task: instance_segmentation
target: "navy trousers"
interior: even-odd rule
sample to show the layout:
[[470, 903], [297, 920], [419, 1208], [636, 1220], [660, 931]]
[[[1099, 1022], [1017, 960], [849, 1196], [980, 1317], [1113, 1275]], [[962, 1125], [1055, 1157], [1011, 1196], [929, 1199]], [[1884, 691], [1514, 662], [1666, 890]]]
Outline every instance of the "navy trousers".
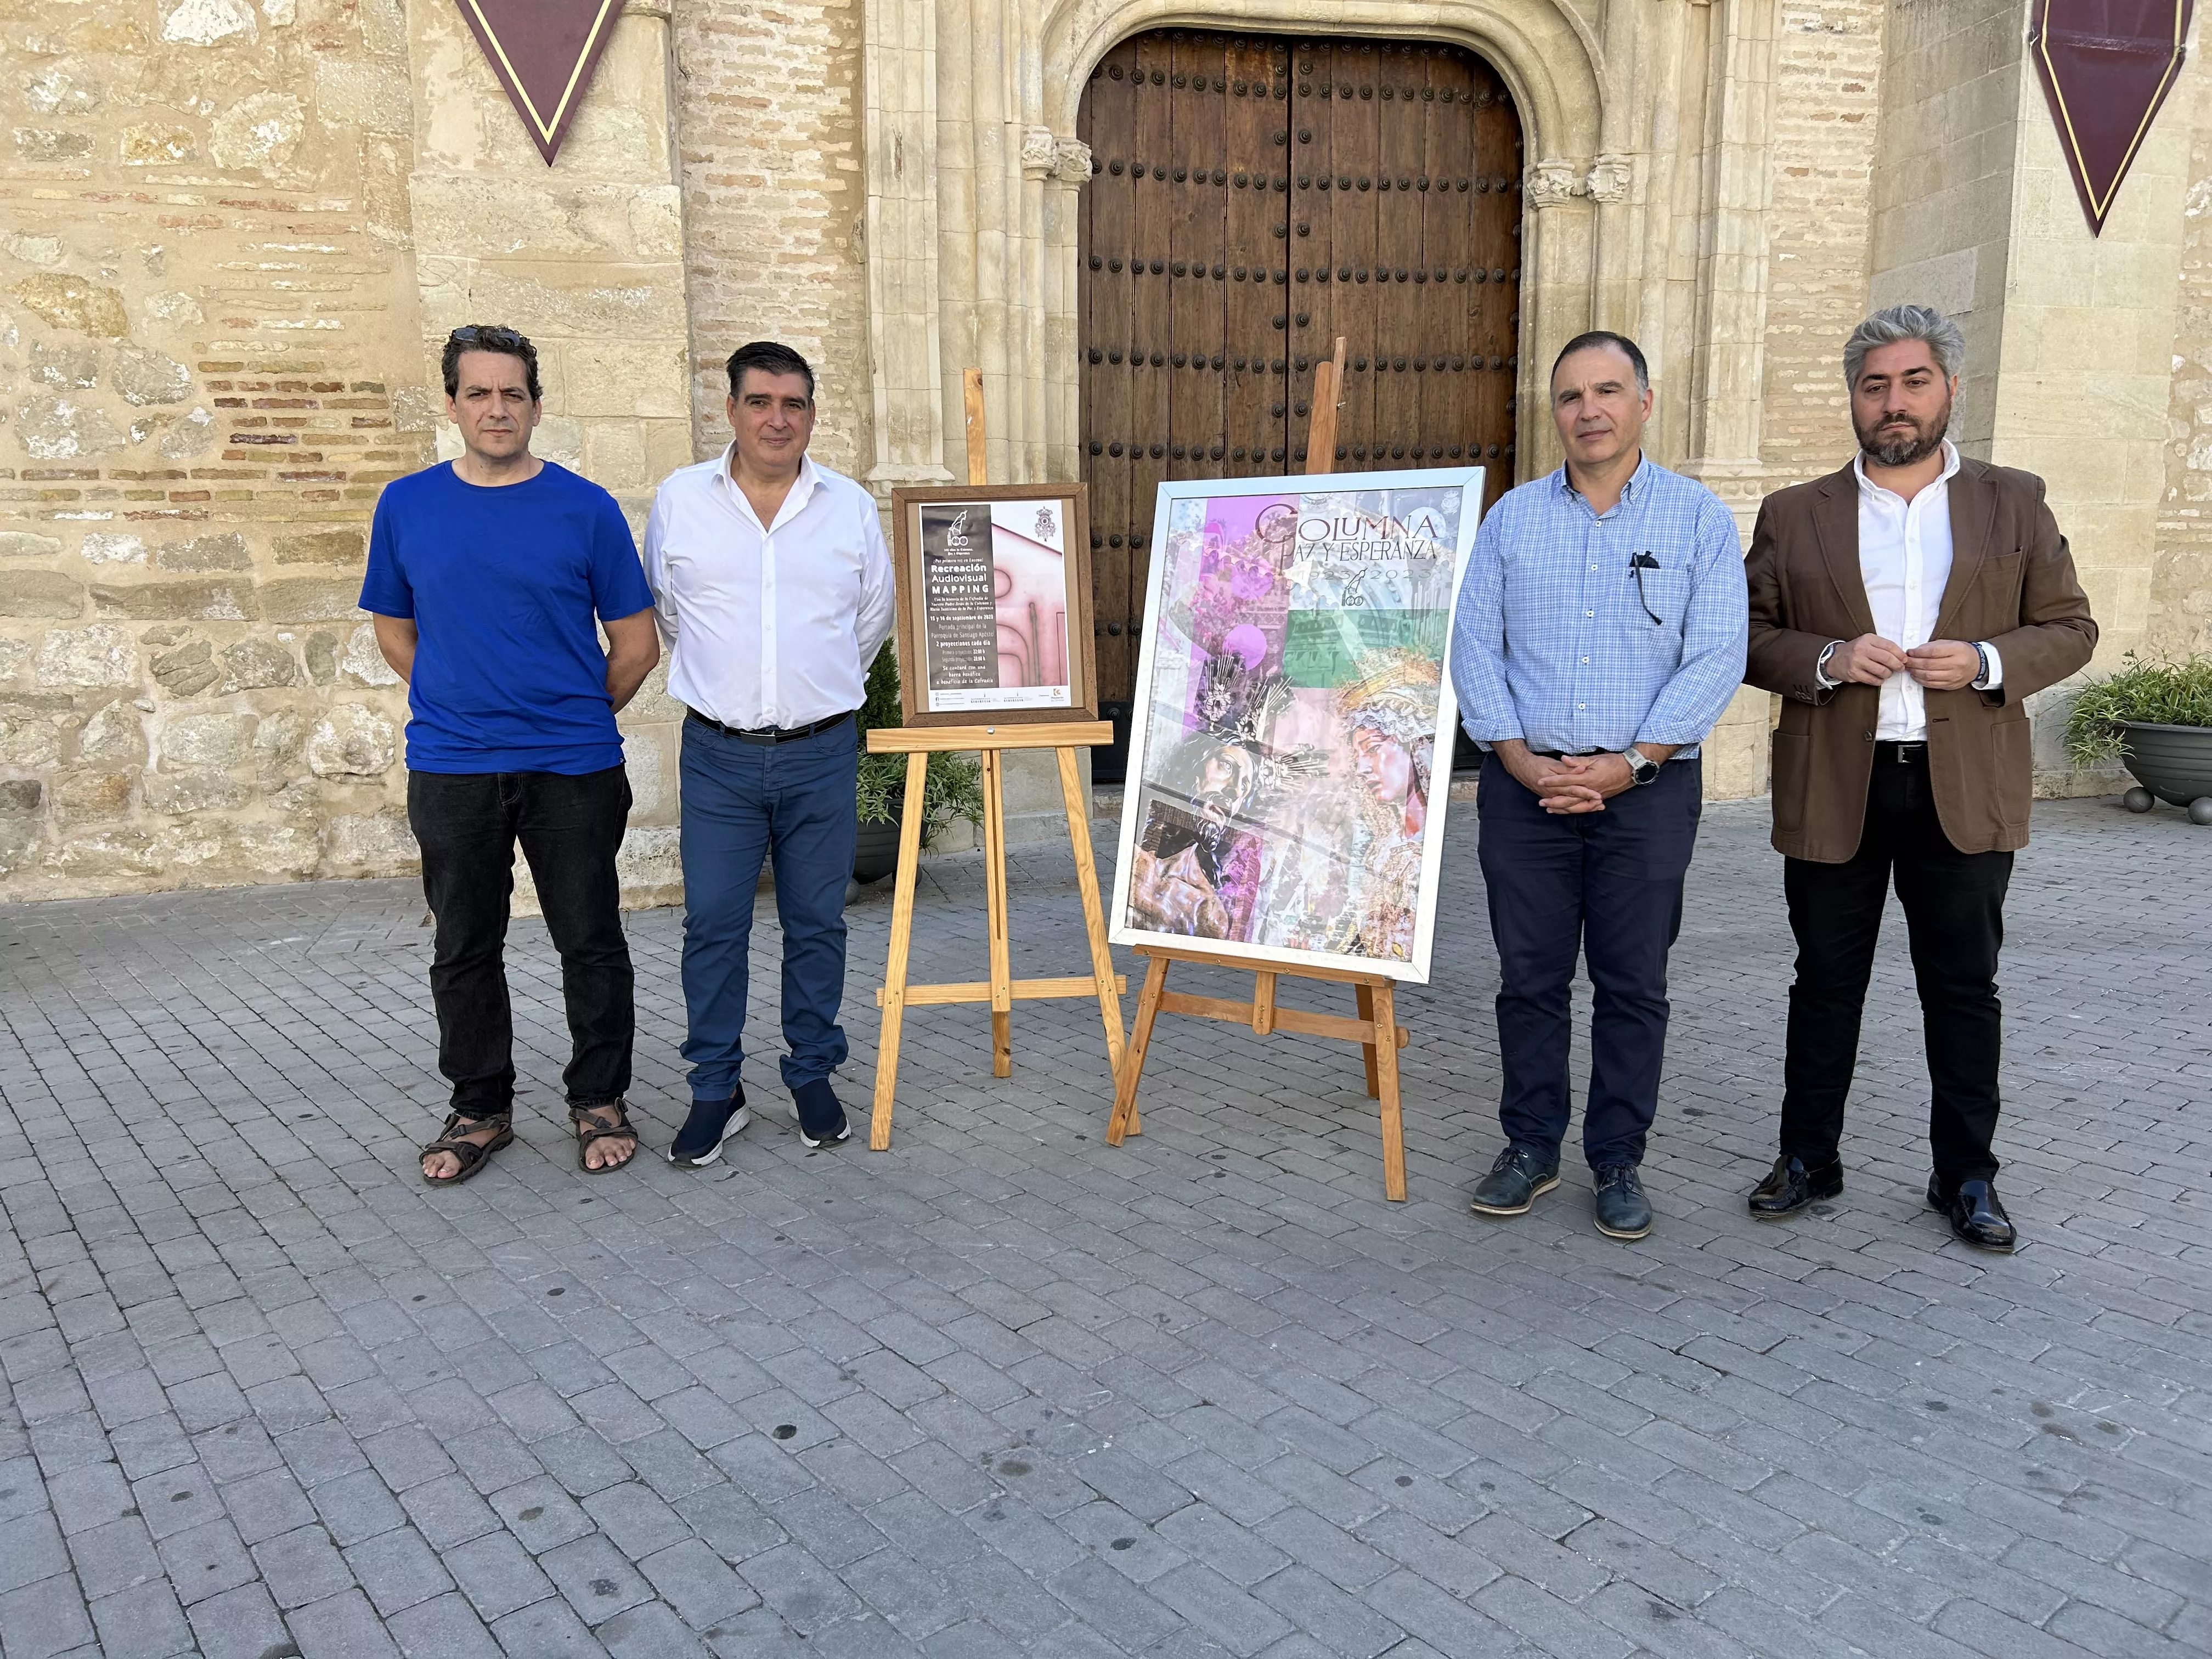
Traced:
[[1668, 1022], [1666, 960], [1680, 927], [1684, 884], [1701, 809], [1701, 767], [1695, 759], [1668, 762], [1654, 781], [1611, 798], [1600, 813], [1551, 815], [1493, 754], [1484, 763], [1479, 784], [1480, 855], [1501, 974], [1496, 1006], [1504, 1081], [1499, 1118], [1508, 1139], [1558, 1152], [1570, 1121], [1571, 988], [1578, 955], [1585, 958], [1594, 992], [1591, 1076], [1583, 1126], [1584, 1151], [1592, 1169], [1640, 1164], [1656, 1109]]
[[789, 1089], [827, 1077], [848, 1057], [847, 1038], [838, 1022], [845, 972], [844, 894], [852, 872], [856, 831], [857, 722], [850, 720], [808, 737], [774, 745], [752, 744], [687, 719], [682, 734], [681, 845], [686, 906], [682, 971], [689, 1030], [683, 1049], [695, 1100], [726, 1101], [738, 1085], [748, 999], [749, 950], [756, 892], [764, 857], [771, 860], [783, 945], [781, 1016], [787, 1050], [780, 1069]]

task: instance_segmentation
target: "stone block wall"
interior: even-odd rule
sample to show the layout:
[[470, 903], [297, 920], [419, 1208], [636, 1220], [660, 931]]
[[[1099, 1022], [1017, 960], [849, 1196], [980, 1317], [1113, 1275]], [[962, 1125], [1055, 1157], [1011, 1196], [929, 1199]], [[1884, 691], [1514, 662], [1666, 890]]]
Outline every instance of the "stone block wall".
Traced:
[[[409, 871], [398, 687], [352, 602], [380, 484], [443, 453], [434, 346], [454, 323], [506, 321], [541, 343], [549, 416], [538, 448], [611, 489], [640, 530], [653, 487], [670, 469], [721, 447], [722, 359], [746, 337], [785, 338], [818, 365], [821, 459], [875, 483], [944, 476], [960, 436], [938, 404], [969, 358], [984, 358], [995, 465], [1030, 475], [1073, 443], [1072, 394], [1045, 381], [1066, 356], [1066, 84], [1091, 31], [1158, 21], [1158, 7], [1024, 9], [1019, 4], [799, 0], [763, 12], [705, 0], [631, 0], [556, 168], [541, 162], [447, 0], [0, 0], [0, 898]], [[1485, 46], [1521, 64], [1558, 199], [1530, 221], [1556, 318], [1645, 316], [1670, 374], [1657, 448], [1706, 471], [1739, 507], [1850, 453], [1836, 350], [1865, 305], [1918, 297], [1960, 315], [1973, 354], [1957, 434], [1969, 451], [2043, 471], [2106, 627], [2106, 663], [2130, 645], [2188, 651], [2212, 639], [2212, 263], [2203, 246], [2212, 191], [2212, 126], [2194, 56], [2101, 239], [2087, 237], [2020, 48], [2021, 10], [1999, 0], [1788, 0], [1776, 9], [1604, 8], [1590, 27], [1638, 90], [1611, 115], [1598, 82], [1572, 76], [1559, 13], [1540, 0], [1481, 0], [1508, 27]], [[657, 676], [624, 719], [637, 801], [624, 874], [634, 899], [673, 894], [678, 710]], [[1740, 696], [1708, 751], [1713, 794], [1763, 789], [1768, 700]], [[1050, 769], [1021, 763], [1008, 784], [1014, 838], [1062, 833]], [[2047, 765], [2063, 696], [2038, 711]]]
[[[2100, 235], [2086, 224], [2040, 87], [2025, 58], [2022, 9], [1998, 0], [1892, 0], [1884, 67], [1883, 128], [1874, 194], [1874, 303], [1922, 299], [1955, 316], [1967, 337], [1968, 363], [1952, 432], [1965, 453], [2041, 476], [2101, 629], [2092, 675], [2112, 668], [2127, 650], [2172, 636], [2169, 612], [2188, 615], [2194, 526], [2187, 506], [2191, 441], [2176, 410], [2204, 373], [2192, 365], [2187, 251], [2202, 175], [2191, 160], [2203, 95], [2198, 42], [2169, 102], [2148, 133]], [[2062, 684], [2032, 699], [2039, 793], [2103, 793], [2115, 775], [2072, 773], [2060, 742], [2072, 688]], [[2170, 592], [2154, 592], [2154, 568], [2165, 555]]]
[[[1766, 226], [1766, 307], [1759, 387], [1758, 479], [1755, 491], [1729, 498], [1738, 506], [1747, 546], [1757, 495], [1826, 472], [1847, 459], [1854, 447], [1838, 365], [1841, 344], [1865, 311], [1870, 187], [1878, 132], [1884, 13], [1882, 0], [1826, 0], [1826, 3], [1784, 5], [1775, 40], [1773, 108]], [[1705, 747], [1705, 782], [1708, 799], [1740, 799], [1764, 794], [1768, 787], [1769, 736], [1779, 699], [1747, 687], [1740, 691]]]
[[2178, 657], [2212, 650], [2212, 101], [2200, 70], [2183, 80], [2162, 118], [2191, 123], [2177, 325], [2166, 415], [2165, 486], [2158, 516], [2155, 559], [2152, 572], [2149, 625], [2142, 642], [2150, 652]]
[[99, 6], [56, 0], [0, 0], [1, 118], [0, 221], [0, 894], [25, 897], [396, 871], [408, 866], [398, 753], [404, 700], [354, 605], [369, 513], [381, 483], [428, 459], [431, 405], [422, 389], [405, 180], [410, 113], [406, 27], [398, 0], [130, 0]]
[[[415, 376], [435, 388], [439, 346], [456, 325], [500, 322], [527, 333], [540, 350], [545, 414], [535, 453], [579, 471], [616, 495], [639, 538], [659, 480], [693, 459], [683, 194], [678, 179], [668, 0], [629, 0], [553, 167], [542, 161], [451, 0], [408, 0], [414, 143], [407, 181], [418, 288]], [[626, 899], [634, 903], [667, 902], [681, 888], [677, 860], [679, 708], [665, 695], [665, 669], [653, 675], [621, 720], [635, 804], [621, 860]], [[437, 434], [441, 457], [459, 453], [454, 428], [441, 418]], [[535, 905], [525, 866], [517, 866], [520, 908]]]
[[2023, 9], [2011, 0], [1891, 0], [1882, 67], [1880, 152], [1873, 180], [1870, 307], [1915, 302], [1932, 305], [1960, 322], [1968, 353], [1951, 435], [1965, 453], [1990, 459], [2012, 240], [2013, 191], [2024, 92], [2037, 101], [2033, 117], [2041, 119], [2040, 98], [2023, 59]]
[[[2100, 234], [2090, 234], [2039, 87], [2033, 75], [2024, 75], [2014, 174], [2002, 341], [1990, 459], [2040, 475], [2101, 629], [2091, 676], [2116, 667], [2124, 653], [2147, 642], [2153, 623], [2152, 577], [2169, 462], [2168, 414], [2175, 368], [2192, 122], [2202, 61], [2193, 56], [2176, 96], [2149, 131]], [[2060, 740], [2071, 689], [2061, 685], [2033, 700], [2039, 786], [2046, 793], [2105, 793], [2115, 781], [2109, 773], [2071, 774]]]

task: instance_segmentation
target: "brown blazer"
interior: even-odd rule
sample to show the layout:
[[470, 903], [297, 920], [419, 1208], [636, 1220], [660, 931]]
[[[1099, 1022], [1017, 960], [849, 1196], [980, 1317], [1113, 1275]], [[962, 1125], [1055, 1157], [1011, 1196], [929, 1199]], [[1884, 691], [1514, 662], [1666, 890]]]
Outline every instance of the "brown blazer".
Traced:
[[[1963, 458], [1948, 489], [1954, 559], [1932, 637], [1991, 643], [2002, 657], [2001, 689], [1926, 691], [1929, 775], [1944, 835], [1963, 852], [2020, 848], [2027, 843], [2032, 785], [2031, 739], [2025, 699], [2085, 665], [2099, 635], [2064, 539], [2045, 503], [2044, 482], [2033, 474]], [[1849, 465], [1836, 473], [1771, 494], [1762, 503], [1747, 563], [1750, 613], [1747, 682], [1785, 697], [1772, 741], [1772, 844], [1784, 854], [1820, 863], [1846, 863], [1859, 847], [1872, 769], [1879, 689], [1857, 683], [1822, 690], [1814, 673], [1818, 657], [1827, 644], [1875, 631], [1858, 560], [1858, 483]]]

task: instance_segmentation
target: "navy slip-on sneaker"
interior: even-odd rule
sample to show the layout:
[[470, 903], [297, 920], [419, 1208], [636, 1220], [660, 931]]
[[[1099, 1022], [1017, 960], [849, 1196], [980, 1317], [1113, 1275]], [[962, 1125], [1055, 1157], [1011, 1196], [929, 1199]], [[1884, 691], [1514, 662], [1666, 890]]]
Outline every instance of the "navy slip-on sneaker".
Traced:
[[802, 1142], [811, 1149], [848, 1139], [851, 1132], [843, 1109], [828, 1079], [819, 1079], [798, 1086], [793, 1091]]
[[694, 1099], [688, 1119], [666, 1154], [670, 1162], [680, 1167], [700, 1168], [710, 1165], [720, 1159], [724, 1143], [747, 1126], [750, 1116], [741, 1085], [729, 1099], [718, 1101]]

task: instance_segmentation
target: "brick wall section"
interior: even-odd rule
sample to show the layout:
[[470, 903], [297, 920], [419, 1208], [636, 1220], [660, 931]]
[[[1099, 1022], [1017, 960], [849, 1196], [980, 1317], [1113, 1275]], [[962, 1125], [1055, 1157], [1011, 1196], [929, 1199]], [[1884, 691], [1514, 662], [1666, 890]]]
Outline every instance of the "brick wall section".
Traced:
[[1848, 459], [1853, 446], [1838, 365], [1843, 341], [1865, 313], [1870, 187], [1878, 131], [1883, 0], [1824, 0], [1824, 3], [1785, 5], [1777, 46], [1770, 284], [1760, 452], [1771, 489], [1820, 475]]
[[397, 0], [256, 9], [239, 0], [158, 8], [149, 0], [95, 9], [0, 0], [0, 147], [9, 150], [0, 186], [0, 897], [23, 897], [394, 871], [412, 855], [399, 811], [401, 696], [354, 607], [369, 514], [380, 483], [427, 459], [428, 402], [411, 389], [419, 372], [402, 160], [409, 116], [404, 32]]
[[730, 6], [720, 0], [676, 0], [677, 117], [684, 199], [687, 278], [694, 362], [695, 439], [702, 457], [727, 443], [723, 364], [735, 347], [754, 338], [776, 338], [800, 351], [816, 368], [820, 418], [811, 452], [830, 467], [859, 477], [872, 464], [860, 125], [860, 9], [857, 0], [796, 0], [769, 8]]

